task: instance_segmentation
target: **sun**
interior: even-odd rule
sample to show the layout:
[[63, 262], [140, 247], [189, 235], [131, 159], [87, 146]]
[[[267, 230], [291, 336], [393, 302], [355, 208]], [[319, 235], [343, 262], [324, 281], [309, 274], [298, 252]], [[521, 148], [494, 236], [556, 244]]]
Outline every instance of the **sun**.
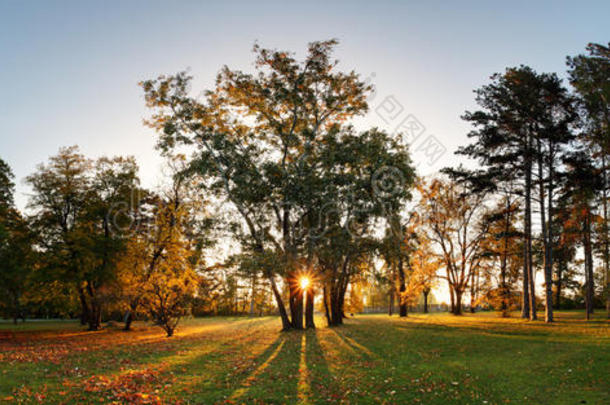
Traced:
[[299, 283], [302, 290], [306, 290], [309, 286], [311, 282], [309, 278], [309, 277], [304, 276], [300, 278]]

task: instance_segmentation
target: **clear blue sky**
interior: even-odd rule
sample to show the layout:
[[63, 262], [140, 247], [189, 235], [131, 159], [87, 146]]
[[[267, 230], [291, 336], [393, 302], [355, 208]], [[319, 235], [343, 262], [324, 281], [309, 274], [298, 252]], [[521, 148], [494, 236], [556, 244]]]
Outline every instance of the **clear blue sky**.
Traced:
[[[24, 207], [27, 189], [21, 180], [61, 146], [76, 144], [89, 156], [129, 154], [137, 156], [145, 185], [152, 186], [159, 182], [159, 159], [154, 149], [154, 133], [141, 124], [147, 113], [137, 81], [189, 68], [196, 79], [196, 91], [211, 85], [215, 74], [222, 65], [248, 70], [252, 68], [250, 51], [255, 40], [264, 46], [288, 49], [302, 54], [308, 41], [337, 37], [341, 42], [336, 54], [345, 69], [354, 69], [367, 77], [372, 76], [378, 92], [373, 107], [391, 95], [404, 107], [403, 114], [412, 114], [427, 127], [424, 136], [435, 135], [449, 152], [432, 165], [415, 152], [421, 173], [429, 173], [456, 161], [451, 152], [464, 141], [468, 127], [458, 119], [464, 110], [473, 106], [472, 90], [486, 82], [489, 75], [508, 66], [527, 64], [540, 71], [553, 71], [565, 75], [565, 56], [583, 52], [587, 42], [608, 42], [610, 38], [610, 2], [540, 2], [536, 1], [482, 2], [302, 2], [289, 5], [278, 2], [222, 2], [207, 4], [203, 2], [103, 1], [22, 1], [0, 0], [0, 156], [12, 166], [18, 179], [18, 205]], [[358, 125], [377, 125], [392, 130], [395, 123], [386, 124], [374, 111]]]

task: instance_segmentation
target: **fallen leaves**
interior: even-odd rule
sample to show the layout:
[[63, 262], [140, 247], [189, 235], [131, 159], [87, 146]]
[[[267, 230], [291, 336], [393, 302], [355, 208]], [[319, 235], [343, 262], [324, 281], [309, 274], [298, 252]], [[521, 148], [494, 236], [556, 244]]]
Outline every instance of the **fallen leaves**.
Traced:
[[[36, 332], [15, 332], [0, 341], [0, 362], [17, 363], [26, 363], [49, 362], [58, 365], [65, 357], [81, 353], [103, 351], [113, 347], [135, 345], [162, 342], [165, 336], [157, 330], [152, 328], [145, 328], [137, 335], [126, 333], [120, 330], [112, 329], [106, 329], [95, 332], [52, 332], [48, 331]], [[162, 349], [164, 345], [156, 345], [156, 350]]]
[[172, 375], [167, 373], [163, 373], [160, 369], [148, 369], [132, 371], [112, 377], [102, 376], [93, 376], [85, 380], [82, 385], [85, 392], [98, 394], [99, 402], [141, 404], [152, 404], [156, 405], [164, 403], [159, 393], [170, 386], [174, 379]]

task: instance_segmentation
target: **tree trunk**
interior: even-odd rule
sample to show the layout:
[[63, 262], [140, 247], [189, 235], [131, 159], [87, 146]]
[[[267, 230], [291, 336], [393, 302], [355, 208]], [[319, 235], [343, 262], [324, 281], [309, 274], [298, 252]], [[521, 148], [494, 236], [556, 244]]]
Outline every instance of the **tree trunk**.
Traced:
[[561, 295], [562, 287], [563, 279], [562, 281], [563, 272], [565, 264], [563, 258], [557, 262], [557, 268], [556, 272], [557, 278], [555, 282], [555, 298], [554, 303], [555, 309], [559, 310], [561, 307]]
[[96, 304], [92, 304], [92, 315], [89, 321], [89, 330], [92, 331], [97, 331], [101, 329], [102, 313], [102, 309], [100, 304], [98, 303], [94, 303]]
[[403, 266], [403, 261], [401, 256], [398, 261], [399, 288], [399, 293], [398, 297], [399, 303], [399, 317], [406, 317], [408, 310], [407, 305], [407, 301], [405, 296], [406, 286], [406, 279]]
[[339, 305], [338, 300], [331, 299], [331, 326], [335, 326], [343, 324], [343, 319]]
[[334, 326], [343, 324], [343, 318], [345, 317], [344, 310], [344, 301], [347, 288], [349, 281], [349, 256], [346, 256], [343, 260], [343, 262], [340, 267], [336, 268], [329, 277], [328, 286], [329, 320], [329, 326]]
[[85, 293], [84, 288], [81, 286], [78, 287], [79, 298], [81, 306], [81, 312], [80, 321], [81, 325], [87, 325], [89, 321], [90, 316], [90, 312]]
[[450, 284], [449, 286], [450, 296], [450, 312], [453, 313], [455, 312], [455, 293], [453, 288]]
[[529, 297], [530, 305], [530, 320], [537, 320], [536, 296], [535, 293], [535, 277], [531, 255], [529, 259], [530, 263], [529, 270], [530, 271], [529, 278], [529, 285], [530, 299]]
[[542, 175], [542, 170], [541, 163], [539, 163], [539, 174], [540, 178], [539, 183], [539, 198], [541, 229], [543, 245], [543, 263], [545, 286], [545, 322], [552, 322], [552, 307], [548, 306], [552, 303], [549, 293], [550, 282], [548, 272], [548, 267], [549, 263], [548, 258], [548, 251], [549, 247], [545, 209], [545, 196]]
[[509, 234], [511, 221], [511, 202], [510, 197], [506, 197], [505, 215], [504, 232], [503, 239], [504, 239], [500, 270], [501, 286], [500, 285], [501, 293], [501, 312], [503, 317], [507, 317], [509, 308], [508, 297], [507, 275]]
[[608, 185], [607, 180], [607, 170], [606, 153], [602, 151], [602, 173], [603, 189], [602, 196], [603, 218], [603, 254], [605, 273], [605, 282], [606, 304], [607, 318], [610, 319], [610, 239], [608, 223], [608, 202], [607, 189]]
[[391, 316], [393, 315], [394, 301], [394, 287], [393, 284], [389, 291], [389, 300], [388, 311], [388, 315]]
[[323, 288], [323, 301], [325, 313], [325, 316], [327, 321], [327, 325], [331, 326], [331, 318], [329, 308], [329, 298], [327, 289], [327, 285], [325, 284]]
[[98, 331], [101, 327], [101, 320], [102, 310], [101, 303], [98, 298], [96, 290], [91, 281], [87, 281], [87, 286], [86, 291], [89, 298], [90, 303], [89, 310], [89, 316], [88, 323], [90, 331]]
[[252, 275], [251, 288], [251, 295], [249, 313], [249, 317], [253, 317], [255, 313], [255, 301], [256, 281], [256, 275]]
[[17, 326], [18, 319], [21, 317], [25, 322], [25, 317], [22, 313], [20, 306], [19, 292], [10, 291], [11, 298], [10, 300], [12, 303], [12, 310], [13, 324]]
[[476, 289], [475, 282], [475, 272], [471, 270], [470, 281], [470, 313], [475, 313], [475, 306], [476, 298], [475, 287]]
[[125, 331], [129, 331], [131, 330], [131, 326], [133, 319], [133, 315], [131, 310], [127, 310], [124, 317], [124, 326], [123, 330]]
[[310, 285], [306, 292], [306, 296], [305, 319], [305, 324], [306, 328], [315, 329], [314, 316], [314, 290], [313, 285]]
[[529, 318], [530, 307], [529, 286], [529, 274], [527, 254], [528, 249], [527, 248], [526, 243], [524, 243], [523, 254], [523, 269], [522, 292], [522, 306], [521, 317], [525, 319]]
[[139, 305], [139, 298], [137, 298], [130, 303], [130, 307], [127, 311], [124, 318], [124, 322], [125, 324], [123, 330], [126, 331], [130, 331], [132, 323], [135, 317], [135, 315]]
[[423, 312], [426, 313], [428, 313], [428, 301], [429, 289], [428, 291], [427, 289], [423, 291], [424, 299], [424, 308]]
[[341, 305], [341, 295], [340, 286], [335, 283], [331, 286], [330, 295], [330, 317], [331, 319], [330, 326], [335, 326], [343, 324], [343, 317]]
[[584, 241], [585, 267], [585, 278], [586, 282], [585, 289], [586, 317], [588, 321], [593, 312], [594, 302], [594, 290], [593, 267], [592, 246], [591, 237], [590, 214], [587, 212], [584, 224]]
[[455, 304], [453, 312], [454, 315], [462, 315], [462, 299], [463, 291], [455, 289]]
[[538, 149], [538, 166], [539, 188], [539, 200], [541, 227], [544, 255], [544, 264], [545, 296], [545, 322], [549, 323], [553, 321], [552, 294], [552, 279], [551, 246], [551, 242], [550, 238], [551, 234], [552, 216], [552, 172], [552, 144], [549, 148], [549, 180], [548, 193], [549, 211], [547, 217], [545, 209], [545, 196], [543, 164], [544, 158], [540, 139], [537, 141]]
[[278, 309], [282, 322], [282, 330], [286, 331], [287, 330], [291, 329], [291, 323], [288, 317], [286, 309], [274, 278], [272, 274], [268, 277], [270, 282], [273, 294], [275, 298]]
[[349, 282], [349, 275], [344, 275], [341, 280], [340, 289], [339, 305], [342, 318], [347, 318], [344, 311], [345, 296]]
[[527, 264], [527, 277], [529, 285], [529, 319], [533, 320], [537, 319], [536, 309], [535, 286], [535, 279], [533, 271], [532, 244], [531, 207], [532, 175], [532, 138], [531, 134], [527, 134], [527, 145], [525, 171], [526, 180], [525, 183], [525, 224], [526, 250], [524, 259]]

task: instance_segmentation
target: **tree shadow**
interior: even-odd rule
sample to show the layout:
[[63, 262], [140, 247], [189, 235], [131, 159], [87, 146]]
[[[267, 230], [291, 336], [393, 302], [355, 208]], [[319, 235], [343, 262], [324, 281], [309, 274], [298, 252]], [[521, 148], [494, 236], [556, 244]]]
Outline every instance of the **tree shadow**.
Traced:
[[308, 372], [308, 376], [309, 384], [314, 395], [313, 402], [318, 403], [324, 402], [341, 401], [345, 399], [347, 394], [346, 389], [336, 382], [336, 377], [330, 369], [328, 361], [323, 348], [320, 343], [321, 332], [317, 329], [315, 330], [310, 330], [306, 332], [306, 340], [305, 353]]
[[227, 399], [236, 403], [250, 403], [254, 402], [271, 403], [297, 403], [301, 404], [324, 403], [331, 401], [339, 401], [346, 396], [345, 391], [335, 380], [331, 371], [322, 346], [320, 342], [320, 330], [307, 330], [284, 333], [259, 356], [257, 362], [258, 366], [246, 377], [242, 378], [238, 386]]
[[[345, 327], [340, 328], [333, 328], [332, 330], [339, 339], [348, 347], [360, 356], [369, 361], [374, 361], [380, 357], [369, 348], [363, 345], [347, 334]], [[352, 333], [348, 334], [352, 336]]]
[[[300, 358], [302, 333], [298, 332], [280, 333], [276, 331], [262, 330], [247, 339], [237, 336], [223, 339], [223, 344], [216, 351], [193, 358], [186, 364], [181, 365], [182, 375], [186, 378], [196, 375], [191, 381], [185, 381], [166, 398], [170, 401], [187, 399], [193, 403], [296, 403], [298, 399], [298, 386], [300, 374]], [[258, 354], [254, 354], [257, 345], [267, 345]]]
[[236, 389], [234, 389], [228, 399], [228, 401], [237, 402], [241, 401], [246, 398], [252, 386], [256, 386], [257, 381], [279, 354], [282, 350], [287, 339], [282, 335], [277, 338], [277, 340], [270, 345], [259, 355], [255, 361], [254, 368], [246, 377], [241, 379]]
[[572, 341], [576, 340], [580, 341], [583, 336], [590, 336], [590, 330], [599, 328], [598, 325], [587, 325], [587, 330], [580, 331], [570, 327], [577, 326], [572, 322], [563, 320], [550, 324], [546, 324], [540, 321], [536, 322], [526, 321], [507, 324], [499, 322], [487, 321], [480, 321], [470, 324], [465, 323], [461, 324], [453, 323], [443, 324], [435, 323], [431, 323], [417, 319], [410, 319], [409, 322], [393, 324], [395, 328], [407, 331], [427, 331], [435, 333], [449, 334], [462, 333], [470, 335], [509, 339], [513, 340], [517, 339], [525, 343], [528, 342], [534, 343], [546, 339], [554, 341]]
[[237, 403], [297, 403], [299, 396], [299, 384], [301, 372], [300, 367], [303, 332], [281, 333], [274, 351], [268, 356], [266, 361], [260, 364], [266, 364], [262, 370], [254, 370], [255, 376], [248, 381], [251, 375], [246, 378], [234, 392], [246, 385], [248, 389], [238, 399]]
[[[296, 362], [291, 360], [291, 352], [298, 350], [297, 341], [288, 334], [280, 334], [274, 330], [256, 328], [243, 334], [234, 333], [215, 337], [214, 349], [203, 351], [194, 356], [176, 362], [169, 371], [178, 377], [178, 382], [166, 396], [168, 400], [182, 400], [186, 397], [195, 403], [214, 403], [228, 401], [239, 403], [249, 403], [254, 398], [260, 399], [264, 392], [274, 392], [273, 379], [282, 377], [277, 370], [277, 364], [282, 362], [287, 370], [284, 374], [290, 376], [298, 374], [298, 356]], [[294, 364], [294, 370], [290, 369], [289, 364]]]

